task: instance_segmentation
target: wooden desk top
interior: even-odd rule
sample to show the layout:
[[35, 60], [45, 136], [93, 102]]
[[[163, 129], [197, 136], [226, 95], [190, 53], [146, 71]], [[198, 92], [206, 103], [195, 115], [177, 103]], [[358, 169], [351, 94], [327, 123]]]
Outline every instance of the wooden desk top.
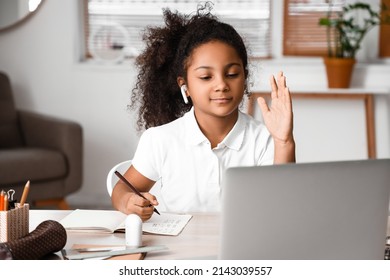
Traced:
[[[220, 219], [218, 214], [199, 213], [195, 213], [187, 225], [178, 236], [170, 236], [143, 234], [142, 238], [144, 246], [155, 245], [166, 245], [170, 250], [157, 252], [151, 252], [147, 254], [145, 259], [154, 259], [158, 260], [165, 259], [169, 260], [192, 259], [217, 259], [219, 240], [219, 223]], [[69, 249], [75, 244], [117, 245], [125, 245], [125, 233], [103, 234], [79, 233], [68, 233], [68, 239], [65, 248]], [[36, 228], [42, 221], [51, 219], [59, 221], [72, 211], [50, 210], [30, 210], [30, 232]]]
[[[201, 260], [212, 259], [216, 259], [218, 254], [219, 242], [220, 214], [198, 213], [194, 213], [192, 218], [179, 236], [174, 236], [150, 235], [144, 234], [142, 237], [143, 241], [143, 245], [165, 245], [170, 249], [166, 251], [152, 252], [147, 254], [145, 259], [164, 260], [197, 259]], [[105, 234], [77, 233], [68, 233], [68, 239], [65, 248], [69, 249], [75, 244], [118, 245], [125, 245], [125, 233]], [[36, 228], [42, 221], [51, 219], [59, 221], [72, 211], [50, 210], [30, 210], [30, 232]], [[388, 221], [387, 235], [390, 235], [390, 215]]]

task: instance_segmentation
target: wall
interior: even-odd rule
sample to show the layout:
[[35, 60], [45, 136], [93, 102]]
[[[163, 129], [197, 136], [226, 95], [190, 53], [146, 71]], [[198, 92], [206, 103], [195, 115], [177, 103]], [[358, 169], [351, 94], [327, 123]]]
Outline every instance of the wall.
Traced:
[[[17, 107], [76, 121], [82, 125], [84, 130], [84, 183], [81, 191], [69, 197], [71, 203], [111, 205], [105, 187], [106, 174], [113, 165], [120, 161], [132, 158], [138, 141], [138, 136], [134, 127], [135, 115], [127, 110], [129, 95], [135, 79], [136, 71], [131, 63], [119, 65], [104, 65], [84, 63], [79, 62], [80, 53], [79, 40], [82, 31], [79, 24], [79, 1], [74, 0], [66, 1], [46, 1], [36, 15], [20, 26], [4, 33], [0, 33], [0, 70], [8, 73], [11, 79]], [[329, 101], [321, 103], [310, 101], [297, 101], [294, 108], [298, 158], [300, 162], [366, 158], [366, 149], [363, 105], [359, 102]], [[275, 73], [281, 69], [286, 73], [291, 90], [299, 86], [326, 87], [324, 68], [320, 59], [284, 59], [276, 54], [275, 60], [253, 62], [254, 89], [266, 86], [269, 74]], [[390, 64], [367, 64], [361, 63], [357, 66], [353, 79], [353, 86], [376, 87], [390, 88]], [[387, 97], [376, 98], [377, 148], [379, 157], [390, 157], [388, 101]], [[274, 13], [280, 13], [282, 1], [274, 1]], [[371, 44], [375, 38], [371, 33]], [[278, 33], [278, 24], [274, 31]], [[366, 54], [363, 59], [371, 56]]]

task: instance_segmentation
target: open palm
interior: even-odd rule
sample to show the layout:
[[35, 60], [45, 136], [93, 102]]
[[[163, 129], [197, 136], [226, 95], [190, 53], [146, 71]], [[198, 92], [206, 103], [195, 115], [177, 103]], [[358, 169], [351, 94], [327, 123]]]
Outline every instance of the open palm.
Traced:
[[259, 97], [257, 101], [260, 108], [262, 112], [263, 118], [266, 126], [275, 141], [280, 141], [280, 143], [285, 143], [289, 141], [293, 138], [293, 120], [292, 105], [291, 96], [288, 88], [286, 85], [286, 79], [282, 72], [279, 72], [276, 79], [272, 75], [270, 78], [270, 82], [272, 90], [271, 95], [271, 104], [269, 107], [263, 97]]

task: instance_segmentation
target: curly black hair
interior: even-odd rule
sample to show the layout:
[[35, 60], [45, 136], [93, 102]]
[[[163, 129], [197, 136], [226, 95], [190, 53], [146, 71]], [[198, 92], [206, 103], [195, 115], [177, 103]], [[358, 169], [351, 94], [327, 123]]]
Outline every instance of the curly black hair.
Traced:
[[202, 5], [198, 5], [197, 12], [191, 15], [185, 15], [178, 12], [173, 12], [169, 9], [163, 9], [165, 27], [148, 27], [143, 36], [146, 46], [145, 50], [136, 58], [136, 65], [139, 69], [136, 85], [132, 91], [129, 109], [136, 109], [139, 104], [138, 113], [137, 128], [140, 130], [168, 123], [180, 117], [192, 107], [191, 99], [187, 105], [183, 101], [177, 81], [177, 77], [183, 77], [186, 81], [187, 73], [187, 63], [194, 49], [203, 44], [212, 41], [220, 41], [228, 44], [236, 50], [242, 61], [246, 79], [248, 75], [248, 60], [246, 48], [242, 38], [231, 25], [219, 21], [217, 17], [211, 14], [212, 5], [209, 1]]

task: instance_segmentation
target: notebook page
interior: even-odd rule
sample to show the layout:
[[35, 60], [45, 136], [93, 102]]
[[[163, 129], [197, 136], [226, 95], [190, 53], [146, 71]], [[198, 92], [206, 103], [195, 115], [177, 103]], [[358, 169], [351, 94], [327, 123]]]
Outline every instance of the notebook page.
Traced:
[[147, 221], [143, 223], [143, 232], [154, 234], [168, 235], [172, 235], [174, 236], [179, 234], [184, 228], [192, 217], [192, 215], [186, 214], [176, 214], [162, 213], [159, 215], [153, 214], [151, 218]]

